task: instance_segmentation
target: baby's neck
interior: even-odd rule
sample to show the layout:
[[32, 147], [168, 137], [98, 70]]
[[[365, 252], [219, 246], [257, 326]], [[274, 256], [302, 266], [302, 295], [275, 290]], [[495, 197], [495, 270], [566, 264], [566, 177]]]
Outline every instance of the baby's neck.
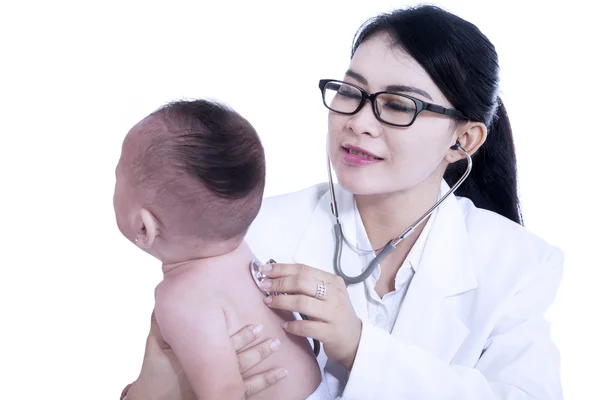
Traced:
[[195, 268], [209, 268], [212, 266], [216, 266], [221, 269], [237, 268], [242, 263], [249, 261], [253, 256], [253, 254], [245, 241], [242, 241], [238, 247], [229, 252], [213, 256], [202, 258], [196, 258], [173, 263], [167, 263], [163, 264], [162, 269], [165, 276], [172, 274], [175, 271], [185, 269], [192, 266]]

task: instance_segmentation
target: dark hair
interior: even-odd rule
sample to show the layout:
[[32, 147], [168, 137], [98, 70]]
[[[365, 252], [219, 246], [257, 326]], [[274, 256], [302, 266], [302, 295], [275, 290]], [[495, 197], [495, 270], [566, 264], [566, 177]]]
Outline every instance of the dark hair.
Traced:
[[[388, 34], [396, 43], [422, 66], [452, 105], [471, 120], [485, 123], [488, 128], [488, 139], [473, 156], [473, 171], [455, 193], [459, 196], [467, 197], [478, 207], [496, 212], [518, 223], [523, 224], [517, 189], [516, 157], [511, 127], [506, 110], [498, 95], [499, 75], [498, 57], [494, 47], [475, 25], [435, 6], [426, 5], [397, 10], [379, 15], [363, 24], [355, 36], [352, 49], [352, 57], [360, 44], [374, 35], [382, 33]], [[449, 165], [443, 177], [451, 186], [461, 177], [466, 167], [466, 159]]]
[[230, 108], [216, 101], [201, 100], [183, 100], [172, 102], [158, 109], [148, 117], [154, 127], [155, 135], [150, 134], [150, 143], [140, 154], [142, 163], [138, 169], [142, 176], [140, 182], [146, 181], [159, 189], [155, 199], [156, 206], [160, 208], [157, 214], [165, 216], [179, 234], [195, 234], [207, 240], [219, 241], [240, 238], [244, 235], [260, 209], [265, 183], [265, 160], [263, 147], [255, 130], [247, 120]]

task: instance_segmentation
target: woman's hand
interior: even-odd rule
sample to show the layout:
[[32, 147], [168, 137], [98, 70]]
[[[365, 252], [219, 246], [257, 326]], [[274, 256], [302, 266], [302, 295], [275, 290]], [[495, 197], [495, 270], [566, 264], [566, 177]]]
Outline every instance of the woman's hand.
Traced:
[[[163, 340], [160, 330], [153, 313], [152, 313], [150, 333], [147, 340], [143, 363], [140, 375], [136, 381], [126, 387], [121, 394], [121, 400], [127, 394], [127, 400], [192, 400], [196, 399], [178, 361], [169, 345]], [[261, 327], [246, 326], [230, 337], [238, 358], [240, 373], [245, 372], [265, 359], [276, 350], [271, 348], [272, 340], [268, 339], [249, 347], [260, 337]], [[246, 398], [250, 398], [255, 394], [271, 386], [286, 376], [286, 371], [281, 369], [273, 369], [244, 379], [246, 394]]]
[[[287, 332], [297, 335], [313, 338], [323, 343], [323, 347], [328, 359], [339, 363], [347, 369], [351, 370], [357, 351], [362, 330], [362, 322], [357, 316], [352, 306], [343, 278], [302, 264], [273, 264], [263, 265], [260, 270], [269, 278], [261, 282], [261, 287], [270, 292], [288, 293], [285, 295], [277, 295], [266, 297], [265, 302], [270, 307], [278, 309], [297, 312], [306, 315], [310, 320], [303, 320], [291, 321], [284, 324], [284, 328]], [[316, 297], [318, 285], [327, 284], [324, 297]]]

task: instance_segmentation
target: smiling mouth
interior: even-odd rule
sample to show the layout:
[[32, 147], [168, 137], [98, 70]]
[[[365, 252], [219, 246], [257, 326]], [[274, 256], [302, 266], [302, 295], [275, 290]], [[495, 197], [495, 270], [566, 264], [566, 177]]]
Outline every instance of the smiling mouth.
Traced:
[[347, 153], [361, 157], [366, 159], [375, 160], [383, 160], [382, 158], [374, 156], [370, 154], [365, 153], [352, 149], [347, 148], [342, 146], [343, 150]]

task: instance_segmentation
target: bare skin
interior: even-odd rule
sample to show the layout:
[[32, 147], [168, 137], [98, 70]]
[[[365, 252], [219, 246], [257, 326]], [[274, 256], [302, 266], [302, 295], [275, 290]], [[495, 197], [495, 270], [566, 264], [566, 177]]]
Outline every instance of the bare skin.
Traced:
[[[244, 378], [276, 367], [282, 367], [289, 371], [289, 378], [253, 396], [257, 400], [280, 398], [303, 400], [316, 390], [321, 381], [320, 370], [307, 339], [286, 333], [281, 327], [284, 322], [296, 319], [291, 312], [270, 309], [263, 303], [264, 296], [256, 286], [249, 271], [250, 262], [255, 257], [244, 242], [239, 248], [225, 255], [163, 266], [164, 278], [157, 288], [155, 309], [156, 317], [163, 338], [169, 344], [182, 367], [181, 375], [187, 377], [193, 392], [198, 399], [213, 399], [218, 398], [245, 399]], [[237, 355], [228, 338], [242, 327], [255, 321], [261, 321], [265, 335], [279, 341], [281, 349], [262, 364], [239, 374]]]

